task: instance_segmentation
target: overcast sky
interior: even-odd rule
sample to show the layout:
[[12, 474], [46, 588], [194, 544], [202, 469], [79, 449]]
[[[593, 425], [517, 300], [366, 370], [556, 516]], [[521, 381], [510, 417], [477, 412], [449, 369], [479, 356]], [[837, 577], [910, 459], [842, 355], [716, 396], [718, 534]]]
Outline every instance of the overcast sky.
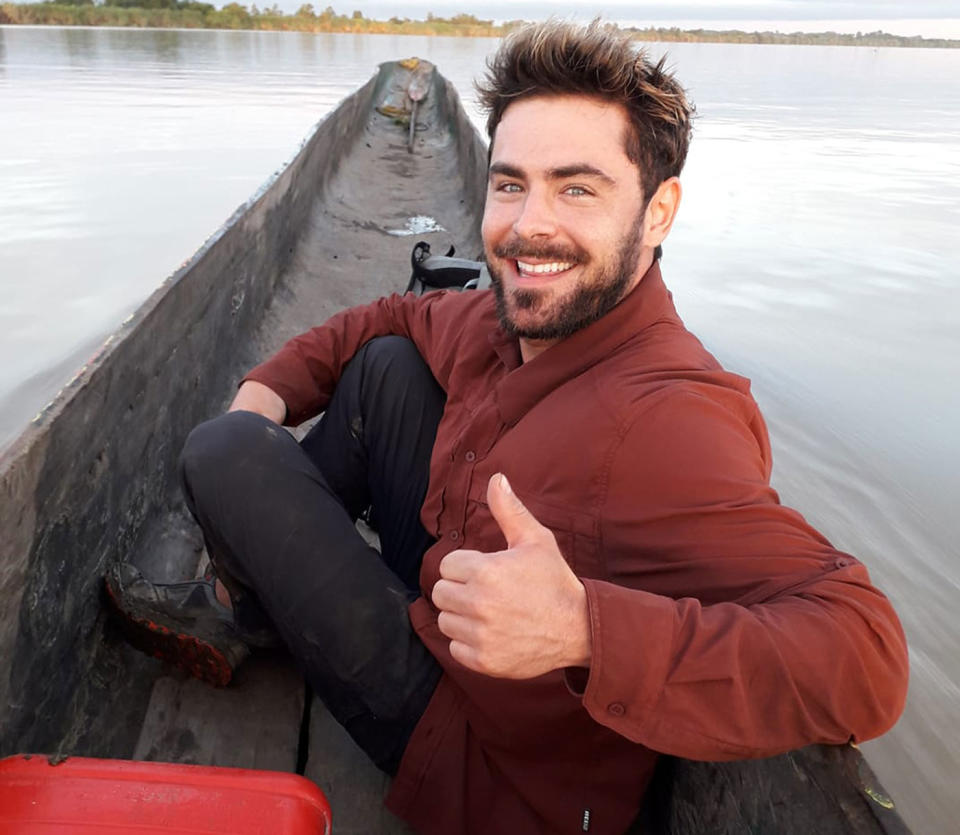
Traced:
[[[314, 4], [318, 10], [329, 4], [342, 14], [359, 8], [368, 17], [385, 18], [392, 16], [422, 18], [429, 12], [445, 16], [467, 11], [486, 19], [541, 19], [552, 15], [587, 19], [598, 14], [610, 20], [632, 25], [672, 26], [755, 30], [766, 29], [785, 31], [871, 31], [878, 29], [898, 34], [932, 37], [960, 37], [960, 0], [843, 0], [836, 2], [821, 0], [689, 0], [683, 2], [639, 3], [632, 0], [603, 0], [599, 2], [572, 2], [568, 0], [514, 0], [368, 0], [318, 0]], [[280, 5], [293, 11], [304, 0], [285, 0]]]

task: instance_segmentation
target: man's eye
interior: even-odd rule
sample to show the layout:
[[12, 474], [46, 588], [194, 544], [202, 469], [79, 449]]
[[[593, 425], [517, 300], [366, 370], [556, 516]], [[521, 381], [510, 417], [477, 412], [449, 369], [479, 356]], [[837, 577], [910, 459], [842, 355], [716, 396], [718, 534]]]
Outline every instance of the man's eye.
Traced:
[[577, 197], [582, 196], [586, 196], [589, 194], [588, 190], [583, 187], [579, 186], [570, 186], [565, 189], [565, 193], [569, 195]]
[[502, 183], [497, 186], [497, 191], [508, 193], [518, 193], [523, 190], [519, 184], [511, 182], [505, 182], [507, 183]]

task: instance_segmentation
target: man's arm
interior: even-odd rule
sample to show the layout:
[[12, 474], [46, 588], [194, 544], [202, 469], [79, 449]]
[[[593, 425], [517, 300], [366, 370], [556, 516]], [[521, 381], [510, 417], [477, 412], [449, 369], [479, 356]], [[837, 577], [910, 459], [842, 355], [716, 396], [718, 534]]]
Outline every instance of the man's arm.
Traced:
[[769, 482], [769, 448], [765, 428], [751, 401], [728, 397], [723, 391], [683, 389], [670, 394], [635, 420], [613, 459], [601, 533], [610, 582], [585, 580], [591, 622], [592, 662], [583, 702], [593, 717], [631, 739], [665, 753], [704, 760], [767, 756], [812, 743], [839, 743], [876, 737], [890, 728], [902, 712], [908, 680], [907, 647], [900, 623], [888, 600], [872, 584], [863, 565], [835, 549], [796, 512], [781, 505]]
[[[584, 628], [588, 634], [589, 670], [568, 670], [567, 679], [595, 720], [652, 749], [687, 758], [713, 760], [768, 756], [815, 742], [836, 743], [870, 738], [887, 731], [902, 711], [907, 685], [907, 649], [900, 624], [887, 599], [871, 585], [864, 566], [835, 550], [796, 513], [779, 505], [767, 482], [766, 440], [760, 421], [753, 426], [718, 403], [687, 393], [637, 423], [613, 458], [602, 545], [612, 581], [583, 580], [586, 625], [565, 563], [549, 530], [537, 535], [534, 521], [525, 522], [528, 533], [494, 556], [455, 551], [446, 557], [432, 598], [441, 612], [440, 628], [452, 639], [451, 650], [461, 663], [486, 674], [523, 678], [575, 663], [565, 648], [584, 645]], [[523, 565], [538, 567], [536, 575], [521, 576]]]
[[693, 598], [675, 600], [607, 583], [586, 580], [591, 622], [592, 664], [582, 693], [584, 706], [597, 721], [652, 749], [690, 759], [721, 760], [771, 756], [812, 743], [838, 744], [877, 737], [891, 728], [903, 709], [907, 683], [906, 645], [889, 602], [870, 585], [864, 568], [808, 585], [803, 591], [749, 606], [726, 602], [704, 606]]
[[325, 323], [291, 339], [272, 357], [251, 370], [245, 377], [231, 408], [254, 411], [288, 425], [297, 425], [319, 413], [326, 407], [345, 366], [366, 342], [378, 336], [399, 335], [412, 340], [442, 387], [443, 364], [434, 358], [449, 355], [460, 320], [456, 315], [435, 315], [434, 308], [446, 298], [455, 301], [459, 295], [440, 291], [418, 297], [411, 294], [386, 296], [370, 304], [341, 311]]

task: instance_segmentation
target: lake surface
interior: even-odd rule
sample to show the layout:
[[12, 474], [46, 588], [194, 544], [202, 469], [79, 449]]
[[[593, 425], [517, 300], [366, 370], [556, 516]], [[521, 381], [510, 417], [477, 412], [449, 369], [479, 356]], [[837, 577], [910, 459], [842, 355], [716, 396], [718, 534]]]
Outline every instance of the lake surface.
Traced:
[[[688, 324], [728, 367], [749, 377], [770, 425], [775, 457], [774, 482], [786, 502], [798, 508], [839, 547], [860, 557], [897, 606], [910, 639], [913, 669], [908, 709], [893, 733], [864, 747], [916, 833], [950, 832], [960, 816], [960, 753], [953, 741], [960, 721], [960, 513], [960, 436], [960, 51], [694, 44], [650, 46], [656, 56], [665, 50], [699, 109], [680, 216], [665, 249], [664, 275]], [[381, 36], [0, 27], [0, 445], [10, 441], [121, 321], [295, 151], [318, 117], [370, 76], [380, 61], [416, 54], [435, 62], [457, 86], [479, 126], [471, 85], [497, 41]]]

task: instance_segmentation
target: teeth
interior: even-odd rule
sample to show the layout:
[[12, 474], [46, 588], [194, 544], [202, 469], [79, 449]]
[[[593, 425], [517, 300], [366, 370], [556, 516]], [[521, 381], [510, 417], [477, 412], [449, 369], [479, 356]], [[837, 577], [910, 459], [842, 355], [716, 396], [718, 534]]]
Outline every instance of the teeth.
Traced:
[[560, 272], [571, 268], [574, 264], [567, 262], [555, 262], [543, 264], [531, 264], [517, 260], [518, 269], [522, 272], [536, 274], [544, 274]]

